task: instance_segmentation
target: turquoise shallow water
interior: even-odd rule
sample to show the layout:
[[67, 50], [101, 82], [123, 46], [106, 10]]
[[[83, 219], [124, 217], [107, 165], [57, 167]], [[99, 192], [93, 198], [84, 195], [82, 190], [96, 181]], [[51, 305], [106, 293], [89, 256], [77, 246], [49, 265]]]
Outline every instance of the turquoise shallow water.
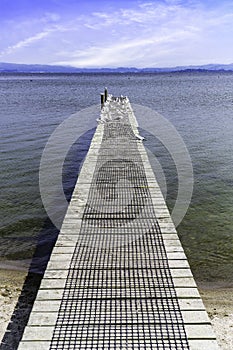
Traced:
[[[52, 75], [43, 74], [31, 75], [0, 75], [0, 147], [1, 151], [0, 168], [1, 191], [0, 196], [0, 259], [25, 259], [31, 257], [38, 241], [42, 248], [40, 259], [36, 260], [39, 267], [47, 253], [47, 246], [52, 245], [57, 232], [48, 219], [40, 198], [39, 187], [39, 166], [42, 153], [49, 136], [61, 122], [77, 111], [89, 106], [99, 103], [99, 94], [106, 85], [112, 94], [129, 96], [131, 102], [147, 106], [159, 112], [173, 124], [184, 140], [191, 156], [194, 172], [194, 190], [191, 205], [183, 221], [177, 228], [197, 280], [228, 283], [233, 282], [233, 220], [232, 216], [233, 194], [232, 184], [233, 158], [233, 73], [174, 73], [172, 74], [126, 74]], [[81, 160], [84, 157], [94, 129], [82, 137], [72, 148], [67, 157], [63, 171], [63, 183], [68, 199], [71, 195]], [[165, 172], [168, 190], [168, 204], [171, 209], [177, 194], [177, 179], [175, 166], [164, 148], [148, 134], [145, 144], [159, 159]], [[96, 125], [94, 114], [92, 128]], [[87, 130], [91, 127], [88, 121]]]

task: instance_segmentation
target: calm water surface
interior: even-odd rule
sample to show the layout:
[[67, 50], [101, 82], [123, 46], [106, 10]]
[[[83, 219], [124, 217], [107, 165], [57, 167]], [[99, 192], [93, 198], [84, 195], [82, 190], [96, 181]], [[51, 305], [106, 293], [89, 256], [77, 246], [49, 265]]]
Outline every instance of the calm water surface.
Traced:
[[[72, 114], [86, 107], [99, 103], [99, 94], [105, 85], [113, 95], [128, 95], [131, 102], [150, 107], [160, 113], [172, 123], [183, 138], [190, 153], [194, 169], [195, 182], [192, 203], [183, 221], [178, 228], [179, 233], [193, 271], [198, 281], [208, 281], [228, 283], [233, 282], [233, 175], [233, 73], [175, 73], [171, 74], [128, 74], [51, 75], [47, 74], [25, 75], [0, 75], [0, 147], [1, 151], [0, 168], [0, 181], [1, 185], [0, 200], [0, 260], [29, 259], [32, 255], [38, 242], [42, 249], [42, 257], [36, 261], [38, 269], [58, 233], [48, 219], [40, 198], [39, 187], [39, 167], [41, 155], [49, 137], [58, 125]], [[68, 154], [64, 167], [63, 184], [67, 197], [71, 195], [80, 164], [86, 153], [94, 129], [77, 141]], [[162, 146], [148, 134], [146, 144], [159, 159], [165, 172], [168, 190], [168, 204], [171, 210], [177, 193], [177, 177], [174, 165]], [[94, 114], [92, 129], [96, 123]]]

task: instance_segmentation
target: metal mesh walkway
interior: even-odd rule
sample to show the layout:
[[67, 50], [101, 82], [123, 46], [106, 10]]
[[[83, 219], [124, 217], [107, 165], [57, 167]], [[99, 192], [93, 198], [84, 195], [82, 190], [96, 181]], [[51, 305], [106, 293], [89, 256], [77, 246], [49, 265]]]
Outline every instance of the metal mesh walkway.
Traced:
[[169, 267], [162, 236], [154, 211], [143, 163], [137, 146], [138, 142], [127, 118], [122, 120], [110, 122], [104, 125], [104, 134], [87, 202], [85, 207], [78, 241], [71, 262], [49, 350], [63, 349], [189, 349], [183, 321]]
[[93, 137], [87, 156], [83, 165], [56, 243], [49, 261], [18, 350], [93, 349], [127, 349], [219, 350], [210, 322], [173, 223], [152, 170], [144, 147], [140, 140], [137, 123], [128, 98], [110, 98], [102, 109], [100, 122]]

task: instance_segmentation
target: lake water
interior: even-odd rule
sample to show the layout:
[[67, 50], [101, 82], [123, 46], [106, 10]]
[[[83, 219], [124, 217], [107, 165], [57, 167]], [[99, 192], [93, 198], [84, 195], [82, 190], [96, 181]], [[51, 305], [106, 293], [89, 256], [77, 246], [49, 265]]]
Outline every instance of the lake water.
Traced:
[[[200, 281], [230, 284], [233, 280], [233, 175], [233, 73], [186, 73], [165, 74], [80, 74], [74, 75], [50, 74], [10, 74], [0, 75], [0, 148], [1, 152], [0, 167], [0, 181], [1, 185], [0, 200], [0, 260], [30, 259], [38, 242], [41, 250], [35, 266], [39, 270], [55, 239], [57, 232], [49, 220], [42, 204], [39, 189], [39, 168], [41, 155], [49, 137], [58, 125], [72, 114], [85, 108], [99, 103], [99, 94], [106, 85], [113, 95], [127, 95], [131, 102], [149, 107], [161, 114], [173, 124], [182, 137], [190, 153], [194, 170], [194, 190], [191, 205], [183, 221], [177, 228], [196, 279]], [[71, 195], [81, 161], [86, 152], [96, 124], [94, 114], [92, 129], [88, 132], [73, 146], [68, 155], [64, 167], [63, 184], [68, 199]], [[176, 170], [170, 158], [159, 144], [148, 135], [145, 143], [161, 161], [166, 177], [168, 192], [168, 205], [171, 210], [177, 194], [177, 181]], [[78, 152], [80, 159], [75, 159]]]

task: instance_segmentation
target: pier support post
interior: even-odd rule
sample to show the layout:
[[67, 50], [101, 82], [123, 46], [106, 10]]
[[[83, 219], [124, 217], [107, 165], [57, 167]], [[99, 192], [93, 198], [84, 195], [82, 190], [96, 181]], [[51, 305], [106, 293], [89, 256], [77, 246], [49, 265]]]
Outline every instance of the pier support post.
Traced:
[[105, 94], [103, 93], [101, 93], [101, 110], [103, 108], [105, 100]]
[[106, 103], [108, 96], [108, 91], [106, 87], [105, 88], [104, 93], [104, 97]]

